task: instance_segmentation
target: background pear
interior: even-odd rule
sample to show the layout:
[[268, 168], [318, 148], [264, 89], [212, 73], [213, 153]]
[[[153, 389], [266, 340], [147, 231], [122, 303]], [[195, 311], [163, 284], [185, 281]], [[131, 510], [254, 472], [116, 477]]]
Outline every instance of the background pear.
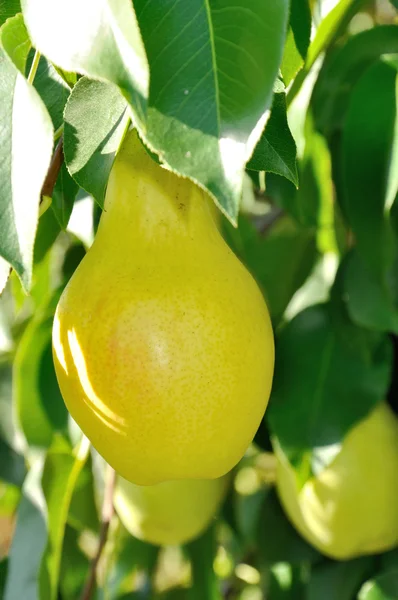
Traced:
[[203, 532], [215, 516], [226, 493], [230, 478], [228, 474], [221, 478], [210, 480], [180, 480], [163, 482], [152, 486], [137, 486], [120, 477], [117, 481], [114, 498], [115, 508], [123, 524], [130, 533], [141, 540], [158, 545], [171, 545], [184, 543], [196, 537]]
[[180, 177], [156, 164], [145, 151], [135, 132], [129, 132], [111, 170], [104, 210], [94, 244], [73, 275], [60, 300], [54, 320], [53, 341], [55, 367], [62, 395], [71, 414], [99, 452], [123, 477], [142, 486], [167, 480], [217, 478], [228, 472], [241, 458], [257, 430], [269, 399], [274, 363], [273, 333], [267, 308], [258, 286], [221, 237], [204, 192], [191, 181]]
[[398, 479], [398, 419], [386, 403], [380, 403], [369, 415], [350, 430], [343, 442], [340, 452], [331, 464], [318, 476], [311, 479], [299, 490], [294, 471], [281, 449], [276, 447], [276, 455], [278, 460], [277, 485], [279, 496], [288, 516], [303, 537], [325, 554], [337, 559], [348, 559], [365, 554], [380, 553], [398, 544], [398, 505], [397, 501]]

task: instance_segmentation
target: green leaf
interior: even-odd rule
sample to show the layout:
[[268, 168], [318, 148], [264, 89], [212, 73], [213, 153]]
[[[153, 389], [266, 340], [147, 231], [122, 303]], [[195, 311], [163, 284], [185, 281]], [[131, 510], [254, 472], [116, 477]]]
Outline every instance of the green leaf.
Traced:
[[89, 460], [79, 474], [74, 488], [69, 510], [68, 519], [68, 523], [75, 528], [80, 530], [89, 529], [93, 531], [98, 531], [99, 523], [97, 508], [94, 495], [94, 483], [91, 465], [91, 460]]
[[11, 61], [23, 75], [26, 67], [28, 54], [31, 48], [31, 44], [23, 19], [22, 15], [19, 14], [9, 20], [5, 25], [1, 27], [0, 33], [1, 45]]
[[71, 215], [76, 197], [79, 190], [79, 186], [70, 175], [64, 162], [63, 161], [54, 189], [52, 199], [52, 209], [62, 229], [66, 229]]
[[307, 52], [310, 45], [312, 16], [310, 7], [309, 0], [292, 0], [291, 3], [290, 24], [294, 35], [295, 44], [302, 58], [306, 59]]
[[328, 561], [320, 565], [315, 566], [311, 573], [311, 577], [308, 586], [308, 600], [340, 600], [353, 600], [361, 584], [368, 573], [371, 572], [374, 561], [374, 557], [362, 557], [354, 560], [343, 562], [336, 562]]
[[329, 252], [337, 253], [337, 245], [334, 228], [334, 196], [331, 160], [328, 146], [324, 137], [315, 130], [310, 111], [307, 115], [305, 127], [305, 147], [304, 154], [299, 166], [300, 180], [300, 186], [297, 193], [293, 198], [292, 213], [302, 225], [317, 229], [317, 246], [322, 253]]
[[270, 405], [267, 413], [272, 432], [293, 466], [300, 472], [304, 481], [313, 474], [319, 474], [335, 457], [346, 434], [355, 423], [366, 415], [387, 394], [391, 373], [392, 348], [388, 337], [370, 332], [362, 332], [362, 348], [351, 347], [343, 341], [338, 332], [329, 305], [319, 305], [307, 309], [300, 313], [283, 329], [276, 345], [276, 367]]
[[21, 488], [14, 485], [3, 482], [0, 482], [0, 517], [10, 518], [13, 520], [15, 513], [16, 515], [17, 510], [21, 497]]
[[62, 274], [65, 281], [69, 281], [78, 266], [86, 254], [86, 248], [80, 240], [76, 238], [74, 241], [75, 243], [71, 244], [64, 256], [64, 260], [62, 266]]
[[80, 77], [77, 73], [73, 72], [69, 72], [62, 69], [58, 67], [54, 67], [65, 83], [72, 89], [76, 84]]
[[253, 543], [257, 535], [257, 531], [260, 514], [263, 506], [265, 496], [269, 491], [266, 489], [262, 488], [254, 493], [246, 495], [236, 494], [235, 501], [235, 516], [236, 522], [240, 536], [249, 544]]
[[4, 593], [7, 576], [8, 564], [8, 560], [3, 558], [0, 562], [0, 598], [4, 598]]
[[392, 287], [388, 286], [388, 281], [380, 282], [369, 269], [357, 251], [352, 251], [346, 260], [346, 267], [344, 273], [344, 285], [346, 306], [351, 319], [357, 324], [377, 331], [398, 333], [398, 294], [394, 299], [393, 290], [397, 292], [398, 284], [396, 263], [391, 270]]
[[86, 581], [89, 572], [90, 562], [88, 558], [83, 552], [79, 546], [79, 533], [67, 526], [64, 535], [60, 572], [60, 588], [62, 596], [62, 600], [76, 600], [80, 595]]
[[256, 538], [260, 560], [267, 566], [271, 563], [286, 562], [296, 565], [305, 562], [313, 563], [319, 560], [321, 556], [319, 552], [305, 541], [297, 532], [287, 519], [277, 497], [275, 489], [271, 488], [265, 499], [260, 517], [258, 521], [258, 526]]
[[189, 595], [190, 600], [218, 600], [222, 598], [217, 579], [213, 567], [216, 550], [215, 524], [207, 529], [207, 531], [198, 538], [185, 545], [186, 552], [191, 561], [192, 575], [192, 585]]
[[0, 437], [0, 479], [16, 486], [21, 486], [24, 480], [26, 472], [24, 457], [16, 452], [5, 442]]
[[41, 262], [46, 256], [60, 232], [61, 230], [60, 224], [56, 217], [52, 208], [51, 207], [40, 217], [37, 230], [34, 249], [34, 263], [37, 264]]
[[95, 0], [87, 0], [83, 3], [78, 0], [72, 0], [66, 3], [62, 0], [21, 0], [25, 20], [33, 45], [53, 63], [66, 71], [82, 73], [96, 79], [105, 80], [117, 85], [128, 98], [138, 123], [144, 124], [149, 83], [149, 72], [141, 37], [130, 0], [106, 0], [100, 3]]
[[[234, 4], [194, 0], [188, 4], [150, 3], [136, 0], [135, 7], [151, 69], [151, 85], [147, 120], [145, 114], [148, 84], [148, 71], [130, 3], [125, 0], [109, 0], [100, 5], [93, 0], [87, 5], [48, 0], [24, 0], [23, 5], [25, 19], [34, 45], [53, 62], [64, 69], [77, 71], [116, 84], [129, 101], [138, 129], [150, 148], [158, 153], [162, 161], [178, 172], [193, 179], [209, 191], [232, 220], [236, 218], [241, 193], [245, 163], [257, 142], [271, 102], [273, 84], [277, 74], [282, 52], [288, 13], [288, 1], [284, 0], [276, 5], [271, 5], [260, 0], [238, 1]], [[87, 53], [87, 40], [96, 42]], [[74, 17], [79, 13], [78, 28]], [[63, 22], [62, 33], [57, 25]], [[157, 23], [155, 36], [153, 23]]]
[[[395, 90], [395, 110], [396, 116], [395, 121], [395, 125], [391, 150], [390, 165], [387, 187], [386, 198], [386, 207], [391, 208], [390, 217], [392, 219], [391, 213], [393, 210], [394, 203], [398, 204], [398, 55], [396, 55], [397, 61], [393, 67], [397, 72]], [[391, 67], [391, 63], [389, 63]]]
[[393, 570], [394, 571], [398, 570], [398, 548], [396, 548], [384, 553], [380, 558], [380, 566], [382, 571], [389, 571]]
[[162, 162], [205, 187], [232, 221], [236, 220], [242, 189], [245, 164], [259, 138], [271, 104], [273, 87], [281, 60], [289, 8], [287, 0], [271, 3], [260, 0], [234, 0], [233, 4], [226, 0], [198, 0], [156, 3], [143, 0], [135, 0], [134, 4], [148, 57], [151, 74], [151, 84], [147, 130], [142, 132], [144, 140], [158, 153]]
[[311, 23], [312, 19], [311, 12], [308, 0], [292, 0], [291, 4], [290, 19], [290, 25], [285, 45], [281, 71], [285, 85], [288, 86], [303, 65], [306, 58], [311, 36]]
[[311, 11], [308, 0], [292, 0], [290, 7], [290, 25], [286, 40], [281, 69], [283, 80], [286, 86], [294, 79], [303, 65], [306, 58], [311, 36]]
[[383, 25], [360, 33], [348, 39], [347, 43], [333, 53], [330, 60], [326, 61], [319, 75], [313, 92], [312, 105], [316, 127], [328, 137], [337, 129], [340, 129], [344, 118], [348, 101], [354, 86], [368, 68], [384, 54], [398, 53], [398, 25]]
[[0, 26], [9, 18], [19, 13], [21, 9], [20, 4], [20, 0], [0, 0]]
[[362, 586], [358, 596], [358, 600], [395, 600], [398, 596], [398, 570], [387, 572], [380, 575], [374, 579], [367, 582]]
[[287, 34], [281, 66], [281, 72], [284, 83], [286, 87], [289, 86], [292, 81], [298, 74], [304, 63], [304, 61], [296, 45], [293, 32], [290, 26]]
[[52, 357], [51, 340], [53, 313], [53, 307], [60, 293], [58, 290], [47, 308], [33, 320], [29, 324], [22, 337], [17, 350], [14, 363], [14, 395], [19, 421], [28, 444], [43, 447], [47, 447], [51, 444], [55, 430], [64, 431], [67, 424], [67, 412], [57, 382]]
[[347, 26], [352, 18], [367, 0], [340, 0], [336, 5], [321, 22], [314, 39], [309, 47], [304, 67], [297, 77], [288, 93], [288, 107], [298, 92], [317, 59], [334, 41]]
[[308, 112], [305, 124], [304, 137], [305, 144], [303, 156], [299, 162], [299, 186], [298, 190], [288, 181], [275, 174], [268, 174], [266, 178], [266, 192], [278, 206], [282, 207], [286, 212], [293, 216], [296, 222], [307, 229], [312, 231], [317, 240], [317, 246], [322, 253], [328, 252], [337, 253], [337, 244], [335, 227], [336, 213], [334, 198], [334, 188], [332, 178], [332, 162], [327, 142], [321, 134], [315, 129], [311, 113]]
[[90, 80], [86, 78], [81, 78], [74, 88], [65, 109], [64, 152], [67, 167], [74, 180], [103, 206], [108, 178], [115, 156], [125, 132], [128, 115], [126, 109], [126, 102], [115, 87], [105, 83]]
[[367, 347], [372, 336], [376, 340], [380, 333], [375, 333], [368, 329], [366, 329], [355, 324], [350, 316], [347, 306], [347, 294], [345, 289], [346, 273], [347, 268], [350, 257], [350, 253], [344, 257], [339, 266], [332, 286], [330, 290], [330, 305], [331, 313], [336, 334], [342, 344], [346, 345], [352, 352], [365, 356], [364, 351]]
[[45, 548], [47, 539], [45, 503], [40, 485], [42, 466], [37, 461], [30, 470], [23, 487], [23, 496], [18, 508], [16, 528], [9, 556], [8, 573], [5, 591], [4, 600], [39, 600], [39, 588], [38, 583], [41, 558]]
[[386, 205], [387, 187], [396, 118], [396, 71], [384, 62], [376, 62], [364, 74], [356, 85], [352, 93], [344, 125], [342, 141], [342, 158], [344, 194], [340, 200], [343, 204], [343, 210], [356, 238], [358, 250], [371, 271], [377, 277], [381, 276], [387, 265], [391, 262], [392, 250], [386, 214]]
[[[14, 421], [13, 409], [12, 386], [12, 364], [4, 363], [0, 365], [0, 437], [12, 448], [16, 449], [16, 443], [17, 433]], [[10, 322], [12, 317], [6, 314], [4, 305], [0, 309], [0, 314], [2, 313]]]
[[5, 600], [56, 600], [57, 596], [62, 546], [69, 506], [76, 481], [87, 457], [89, 444], [84, 437], [74, 456], [66, 443], [59, 439], [44, 460], [40, 459], [36, 460], [30, 470], [23, 487], [23, 497], [18, 509], [17, 524], [9, 559], [9, 573], [6, 587]]
[[[38, 92], [44, 103], [52, 120], [55, 131], [63, 124], [63, 113], [66, 102], [71, 92], [70, 88], [50, 62], [43, 56], [41, 56], [34, 81], [34, 86]], [[28, 62], [28, 68], [33, 58], [33, 53], [31, 53]]]
[[247, 164], [247, 168], [258, 171], [272, 172], [285, 177], [298, 187], [298, 179], [296, 159], [296, 146], [288, 125], [286, 110], [286, 100], [285, 93], [281, 92], [274, 95], [272, 110], [271, 115], [264, 131], [257, 145], [251, 158]]
[[[108, 576], [106, 589], [109, 600], [119, 600], [124, 594], [128, 594], [131, 589], [131, 585], [134, 575], [138, 571], [145, 572], [149, 578], [146, 588], [150, 587], [150, 578], [156, 566], [159, 553], [159, 548], [132, 537], [120, 524], [117, 536], [114, 557]], [[149, 588], [148, 594], [151, 592]]]
[[76, 456], [66, 449], [62, 451], [55, 448], [49, 451], [45, 460], [41, 482], [44, 496], [46, 502], [48, 518], [47, 524], [48, 530], [48, 538], [46, 548], [42, 558], [40, 572], [40, 600], [56, 600], [58, 596], [58, 587], [63, 539], [72, 495], [79, 475], [88, 456], [89, 444], [87, 439], [83, 438]]
[[292, 297], [296, 291], [304, 282], [310, 273], [316, 259], [316, 250], [314, 237], [312, 233], [298, 227], [290, 217], [286, 216], [278, 220], [264, 236], [260, 236], [248, 219], [241, 215], [239, 221], [239, 227], [236, 231], [231, 225], [225, 225], [225, 235], [228, 242], [233, 249], [252, 273], [263, 289], [273, 322], [277, 323], [281, 318]]
[[325, 48], [327, 48], [336, 37], [340, 31], [346, 27], [352, 18], [361, 7], [367, 0], [340, 0], [336, 5], [322, 21], [317, 31], [316, 37], [310, 47], [308, 54], [308, 64], [313, 65], [315, 61]]
[[[6, 41], [7, 52], [16, 57], [17, 65], [12, 62], [10, 55], [0, 48], [0, 92], [2, 99], [0, 106], [0, 120], [3, 125], [0, 134], [0, 255], [11, 264], [21, 279], [25, 290], [29, 289], [31, 283], [34, 239], [37, 225], [41, 189], [50, 163], [53, 141], [53, 128], [46, 109], [34, 88], [28, 84], [24, 77], [18, 69], [24, 66], [30, 45], [27, 37], [22, 18], [18, 16], [7, 21], [1, 30], [1, 42]], [[15, 47], [10, 43], [11, 38], [15, 40]], [[16, 50], [21, 48], [25, 49], [22, 53]]]

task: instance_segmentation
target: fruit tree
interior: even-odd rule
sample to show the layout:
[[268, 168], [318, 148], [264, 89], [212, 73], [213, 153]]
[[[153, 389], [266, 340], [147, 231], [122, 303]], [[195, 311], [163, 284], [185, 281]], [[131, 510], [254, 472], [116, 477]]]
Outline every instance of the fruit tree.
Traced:
[[0, 600], [398, 600], [398, 0], [0, 0]]

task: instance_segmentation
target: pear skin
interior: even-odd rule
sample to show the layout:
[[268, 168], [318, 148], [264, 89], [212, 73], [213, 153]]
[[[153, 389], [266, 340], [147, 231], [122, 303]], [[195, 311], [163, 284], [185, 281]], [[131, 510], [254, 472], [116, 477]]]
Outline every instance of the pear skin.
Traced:
[[398, 487], [398, 420], [387, 403], [380, 403], [368, 416], [353, 427], [344, 439], [339, 453], [330, 465], [317, 476], [311, 478], [299, 491], [294, 470], [281, 449], [275, 448], [278, 461], [277, 486], [282, 505], [291, 521], [304, 538], [325, 554], [335, 559], [346, 560], [362, 555], [384, 552], [398, 544], [398, 504], [396, 500]]
[[116, 510], [124, 526], [132, 535], [146, 542], [158, 545], [173, 545], [185, 543], [201, 534], [215, 516], [226, 494], [231, 476], [228, 474], [222, 478], [210, 480], [185, 480], [167, 481], [151, 486], [137, 486], [118, 476], [115, 492], [114, 501]]
[[108, 185], [104, 210], [93, 245], [65, 288], [56, 311], [53, 330], [53, 354], [59, 385], [69, 412], [98, 451], [124, 478], [141, 486], [176, 479], [209, 479], [221, 477], [238, 462], [254, 437], [268, 403], [274, 367], [274, 347], [272, 327], [266, 304], [256, 282], [225, 243], [210, 209], [208, 195], [190, 180], [181, 178], [155, 163], [148, 155], [135, 132], [131, 131], [127, 135], [114, 163]]

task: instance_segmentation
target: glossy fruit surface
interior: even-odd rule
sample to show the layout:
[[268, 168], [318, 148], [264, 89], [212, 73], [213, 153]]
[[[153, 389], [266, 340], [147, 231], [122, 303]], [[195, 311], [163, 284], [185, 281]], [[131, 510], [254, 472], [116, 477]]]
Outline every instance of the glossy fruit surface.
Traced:
[[148, 155], [133, 131], [126, 136], [110, 176], [104, 210], [94, 243], [74, 274], [61, 297], [54, 320], [53, 341], [55, 368], [63, 397], [72, 416], [102, 456], [125, 478], [140, 485], [148, 485], [167, 480], [217, 478], [228, 472], [241, 458], [257, 430], [269, 399], [274, 363], [273, 333], [266, 304], [254, 280], [225, 243], [212, 216], [207, 195], [194, 184], [157, 165]]
[[324, 553], [336, 559], [347, 559], [362, 555], [382, 552], [398, 544], [398, 505], [397, 501], [398, 479], [398, 420], [388, 405], [382, 402], [369, 415], [350, 430], [343, 442], [341, 450], [334, 460], [319, 476], [308, 481], [299, 492], [294, 471], [281, 449], [275, 448], [278, 461], [277, 484], [280, 499], [291, 521], [304, 538]]
[[180, 480], [163, 482], [152, 486], [137, 486], [120, 477], [117, 482], [114, 499], [116, 510], [123, 524], [130, 533], [141, 540], [158, 545], [171, 545], [184, 543], [196, 537], [202, 533], [214, 518], [227, 490], [230, 477], [227, 475], [221, 478], [210, 480]]

